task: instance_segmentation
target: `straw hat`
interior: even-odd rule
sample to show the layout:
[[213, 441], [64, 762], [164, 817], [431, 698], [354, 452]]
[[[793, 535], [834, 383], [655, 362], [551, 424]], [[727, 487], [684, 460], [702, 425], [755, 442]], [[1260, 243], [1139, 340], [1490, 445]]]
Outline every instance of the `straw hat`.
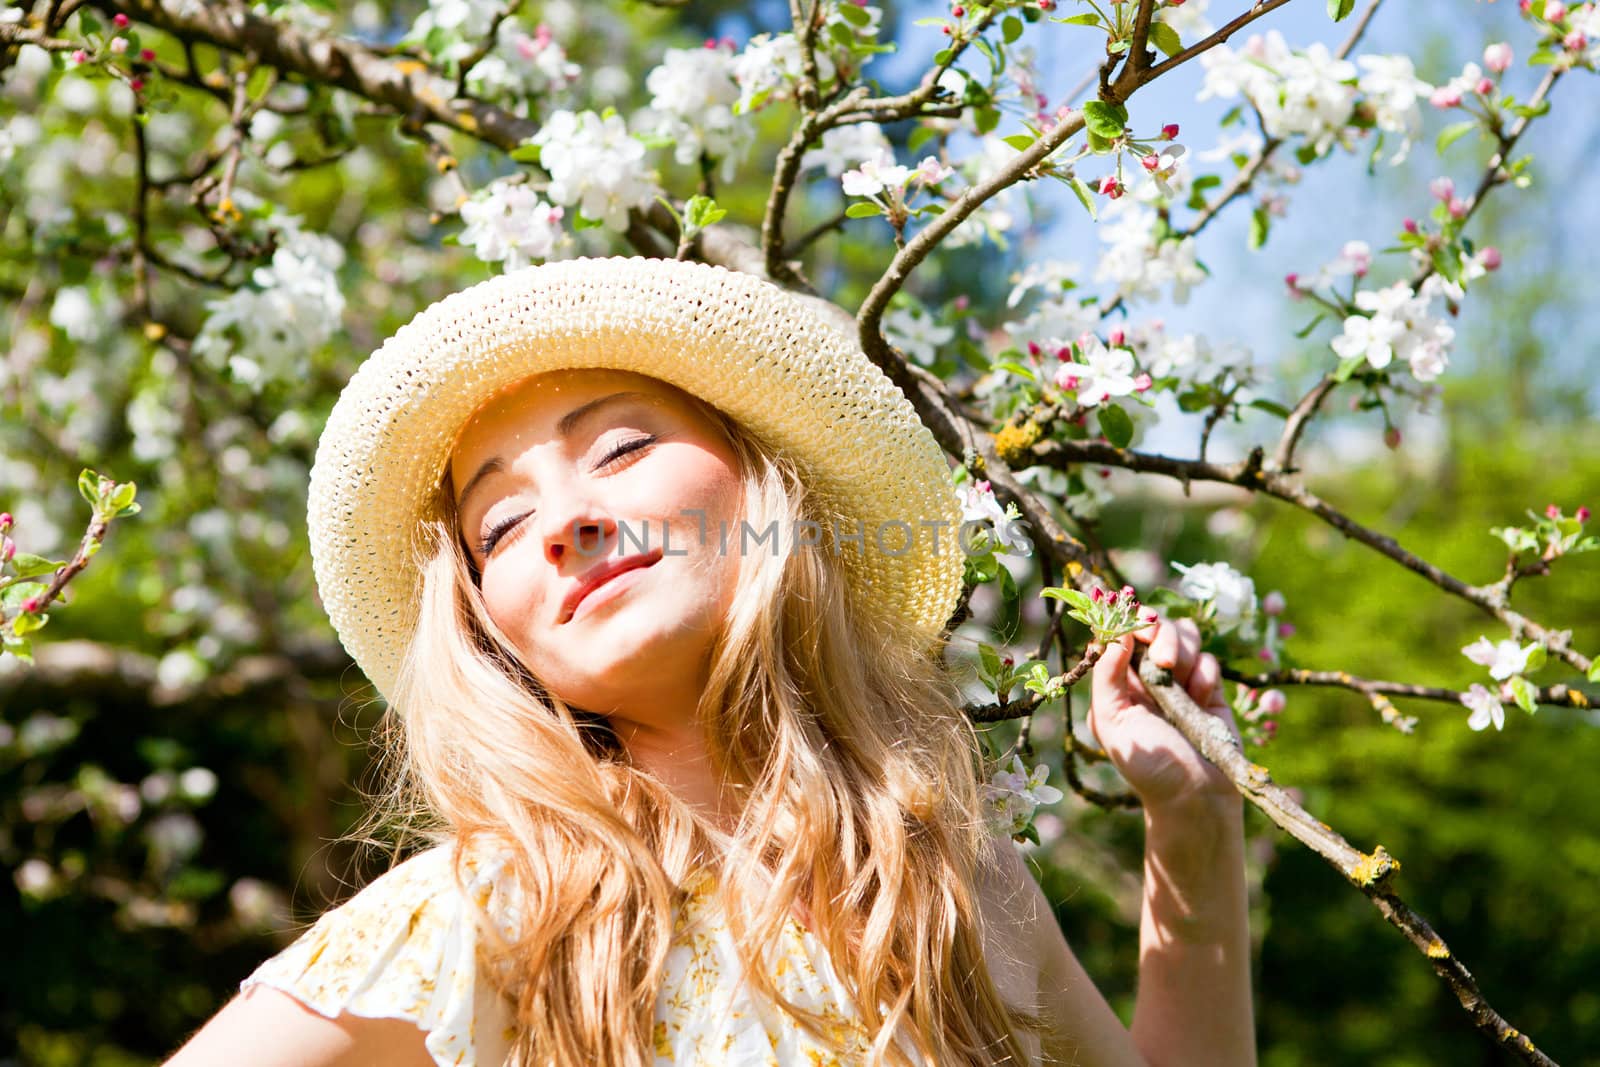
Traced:
[[837, 517], [838, 542], [857, 604], [873, 618], [902, 622], [931, 639], [953, 611], [960, 592], [964, 561], [956, 537], [963, 515], [945, 457], [907, 399], [846, 335], [800, 298], [752, 275], [713, 266], [671, 260], [617, 257], [560, 261], [513, 271], [447, 296], [419, 313], [364, 362], [345, 387], [322, 432], [310, 478], [308, 522], [314, 572], [321, 599], [345, 648], [381, 692], [389, 696], [417, 617], [421, 581], [414, 536], [445, 471], [454, 440], [469, 416], [493, 393], [532, 374], [565, 368], [612, 368], [647, 374], [690, 392], [730, 415], [752, 434], [801, 463], [811, 488]]

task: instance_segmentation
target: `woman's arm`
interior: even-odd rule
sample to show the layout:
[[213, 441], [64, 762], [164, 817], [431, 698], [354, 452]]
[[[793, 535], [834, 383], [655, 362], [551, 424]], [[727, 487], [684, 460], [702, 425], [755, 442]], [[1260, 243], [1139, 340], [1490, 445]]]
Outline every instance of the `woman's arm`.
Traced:
[[335, 1019], [326, 1018], [285, 993], [264, 985], [254, 985], [223, 1007], [163, 1067], [213, 1067], [223, 1064], [245, 1067], [430, 1067], [434, 1063], [424, 1044], [425, 1034], [408, 1020], [367, 1018], [344, 1013]]

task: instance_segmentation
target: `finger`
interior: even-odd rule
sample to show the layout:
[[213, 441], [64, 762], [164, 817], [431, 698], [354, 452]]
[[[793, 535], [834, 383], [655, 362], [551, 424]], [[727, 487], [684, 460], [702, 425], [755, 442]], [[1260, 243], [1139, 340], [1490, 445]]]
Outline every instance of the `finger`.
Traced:
[[1171, 670], [1177, 666], [1180, 649], [1181, 631], [1174, 622], [1163, 620], [1158, 623], [1157, 631], [1151, 642], [1148, 654], [1153, 663], [1157, 666]]
[[1152, 624], [1135, 631], [1133, 635], [1136, 640], [1148, 645], [1153, 641], [1165, 617], [1159, 613], [1156, 609], [1142, 606], [1139, 613], [1141, 621], [1148, 621]]
[[1129, 701], [1129, 664], [1132, 652], [1132, 639], [1126, 635], [1119, 640], [1108, 645], [1092, 669], [1091, 708], [1097, 710], [1102, 717], [1114, 714]]
[[1191, 618], [1184, 618], [1177, 621], [1179, 646], [1176, 663], [1174, 667], [1174, 675], [1180, 684], [1186, 686], [1198, 661], [1202, 640], [1198, 625]]
[[1221, 679], [1221, 668], [1215, 656], [1209, 653], [1202, 653], [1197, 660], [1185, 688], [1197, 705], [1208, 709], [1219, 695], [1218, 686]]

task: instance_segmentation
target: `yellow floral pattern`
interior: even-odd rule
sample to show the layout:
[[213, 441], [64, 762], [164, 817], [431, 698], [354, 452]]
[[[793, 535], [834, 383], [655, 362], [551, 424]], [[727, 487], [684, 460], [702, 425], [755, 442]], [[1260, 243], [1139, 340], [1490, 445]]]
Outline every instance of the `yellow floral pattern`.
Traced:
[[[422, 852], [387, 872], [343, 904], [323, 914], [314, 926], [242, 981], [241, 990], [257, 984], [278, 988], [330, 1019], [345, 1011], [358, 1016], [406, 1018], [426, 1032], [426, 1047], [438, 1067], [503, 1067], [511, 1045], [510, 1008], [481, 974], [477, 955], [478, 929], [451, 873], [451, 846], [443, 845]], [[773, 971], [779, 990], [795, 1003], [823, 1015], [849, 1054], [841, 1056], [829, 1051], [781, 1010], [749, 989], [716, 897], [714, 879], [706, 872], [691, 882], [678, 914], [652, 1035], [657, 1067], [858, 1067], [871, 1043], [820, 941], [791, 918]], [[516, 914], [515, 890], [500, 858], [472, 865], [468, 891], [508, 930]]]

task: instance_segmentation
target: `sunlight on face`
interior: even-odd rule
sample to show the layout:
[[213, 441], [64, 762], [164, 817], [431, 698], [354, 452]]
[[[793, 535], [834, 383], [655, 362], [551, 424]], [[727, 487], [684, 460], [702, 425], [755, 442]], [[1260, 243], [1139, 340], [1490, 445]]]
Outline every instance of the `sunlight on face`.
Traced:
[[586, 710], [648, 721], [658, 708], [682, 708], [702, 686], [709, 648], [734, 596], [738, 558], [721, 547], [718, 529], [739, 522], [742, 494], [736, 457], [718, 428], [681, 391], [654, 378], [618, 370], [564, 370], [537, 375], [491, 398], [469, 420], [457, 441], [449, 466], [463, 539], [479, 569], [487, 610], [536, 676], [559, 697]]

